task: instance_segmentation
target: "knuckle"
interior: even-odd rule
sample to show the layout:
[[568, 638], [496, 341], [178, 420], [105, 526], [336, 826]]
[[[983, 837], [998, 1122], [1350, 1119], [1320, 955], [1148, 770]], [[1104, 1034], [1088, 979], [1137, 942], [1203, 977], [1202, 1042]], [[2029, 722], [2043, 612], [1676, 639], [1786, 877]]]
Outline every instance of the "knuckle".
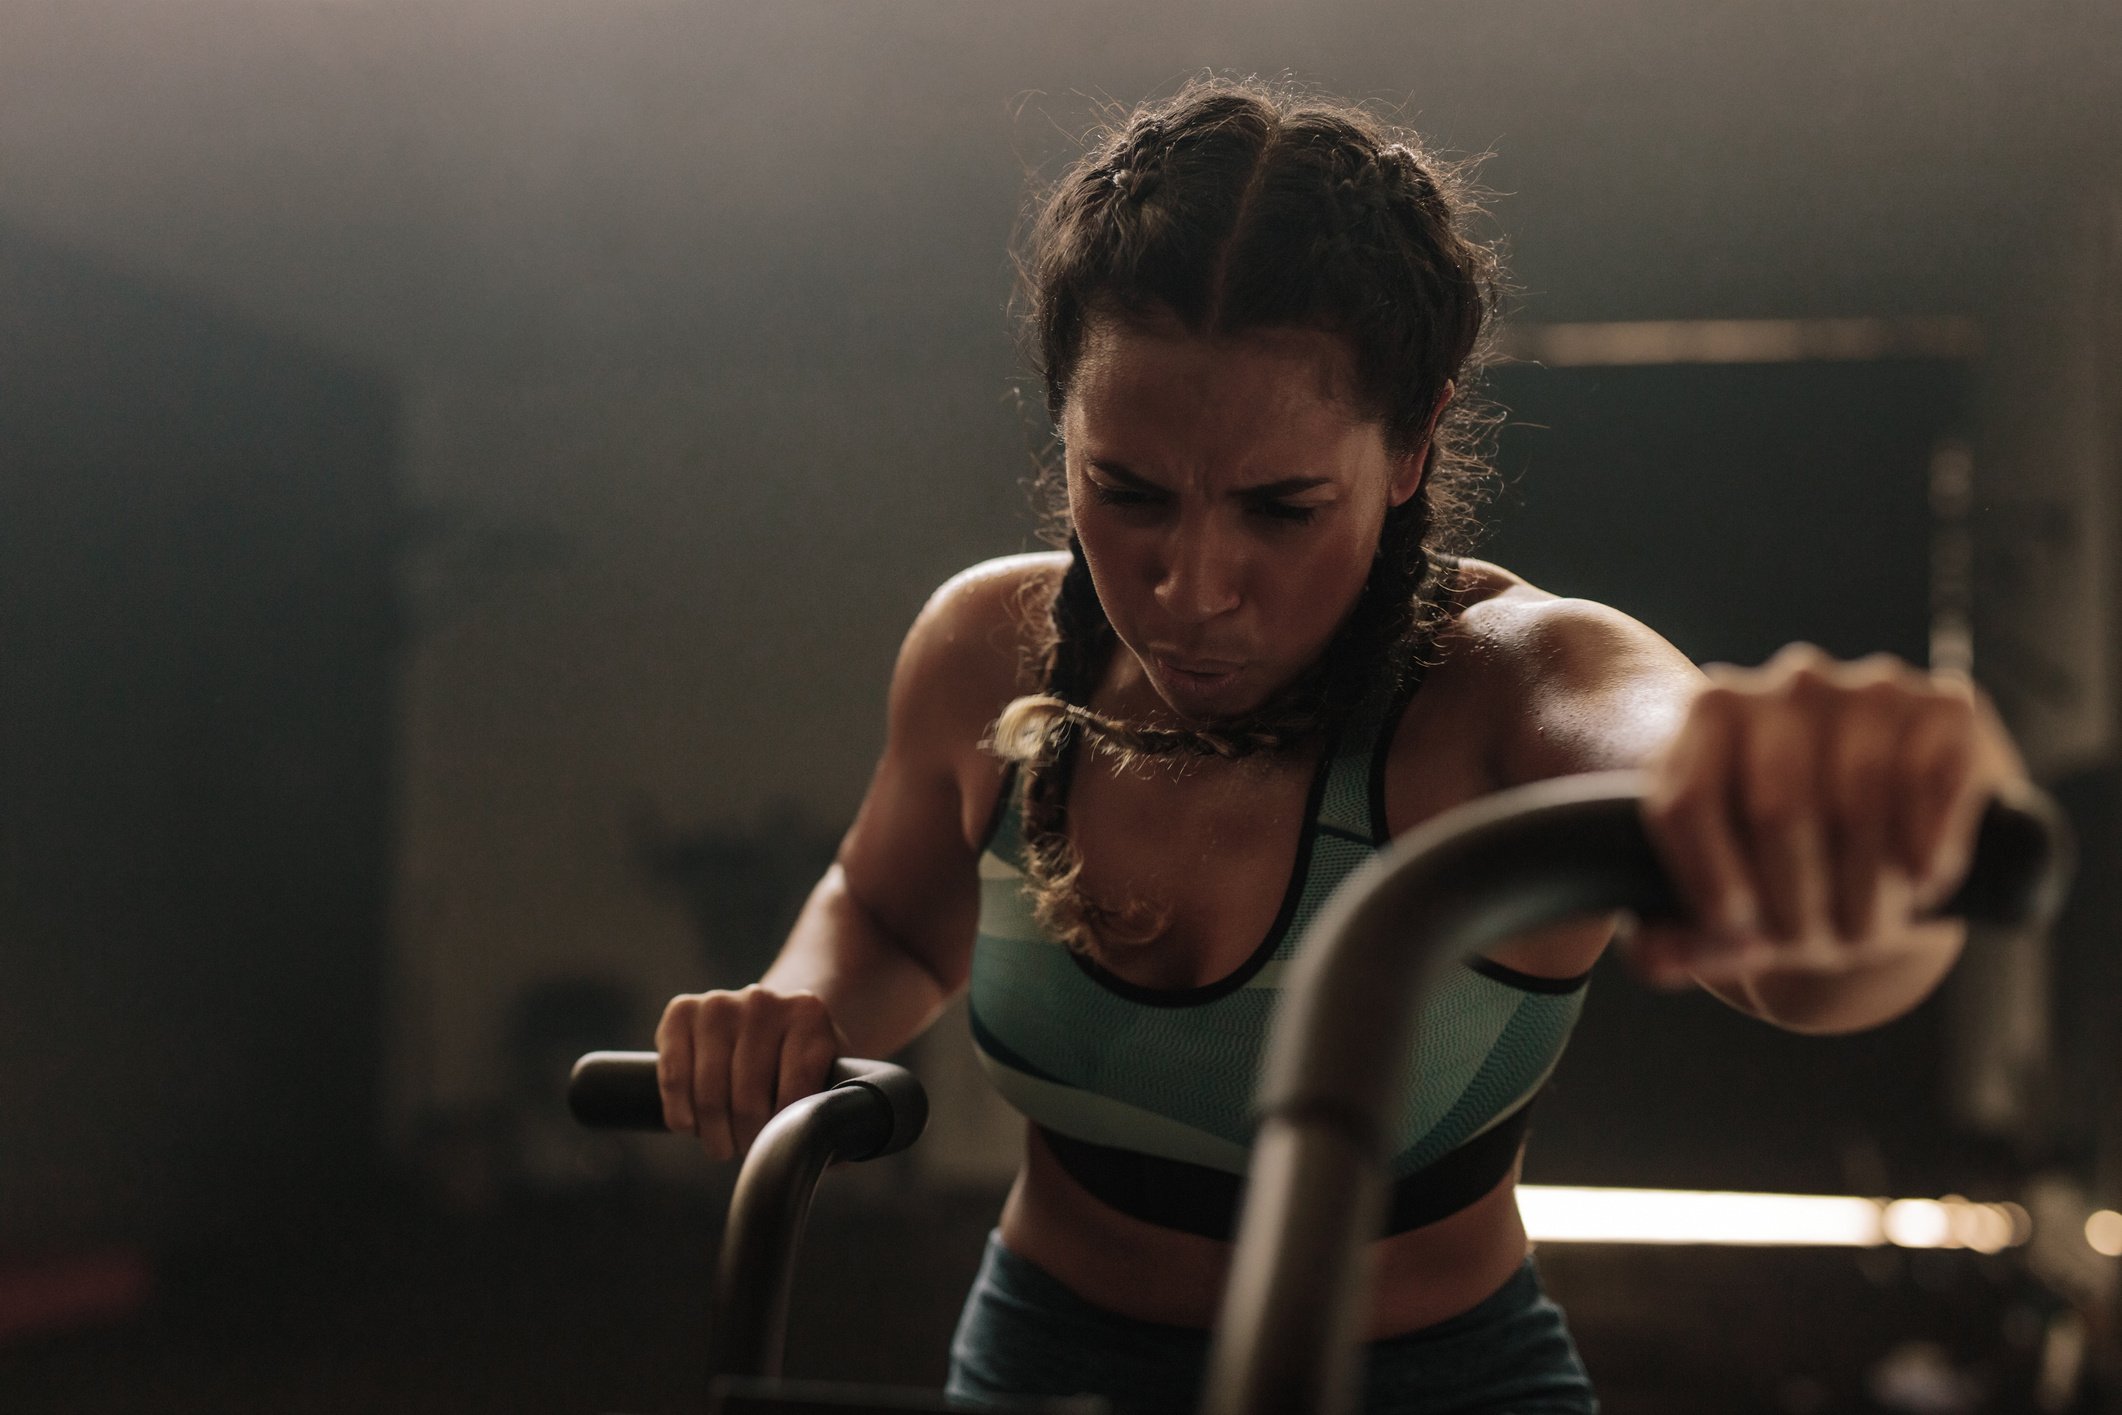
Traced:
[[1853, 681], [1895, 683], [1904, 681], [1915, 673], [1903, 659], [1896, 655], [1884, 652], [1873, 652], [1851, 661], [1845, 667]]
[[1728, 679], [1713, 679], [1708, 685], [1699, 689], [1690, 705], [1690, 716], [1711, 721], [1726, 720], [1737, 711], [1748, 695], [1746, 691]]
[[1848, 696], [1858, 709], [1877, 716], [1885, 716], [1898, 711], [1909, 697], [1908, 685], [1896, 678], [1874, 677], [1857, 684], [1848, 690]]
[[1829, 662], [1823, 671], [1839, 693], [1866, 701], [1895, 701], [1921, 691], [1925, 675], [1893, 654], [1876, 652], [1854, 660]]
[[1786, 682], [1824, 682], [1834, 666], [1834, 660], [1818, 646], [1806, 641], [1793, 641], [1777, 651], [1763, 668], [1774, 679]]
[[1837, 686], [1829, 664], [1823, 661], [1801, 660], [1792, 665], [1785, 680], [1787, 696], [1800, 701], [1813, 701], [1830, 694]]
[[754, 984], [741, 991], [743, 1009], [747, 1017], [755, 1022], [778, 1023], [792, 1013], [793, 995], [785, 994]]

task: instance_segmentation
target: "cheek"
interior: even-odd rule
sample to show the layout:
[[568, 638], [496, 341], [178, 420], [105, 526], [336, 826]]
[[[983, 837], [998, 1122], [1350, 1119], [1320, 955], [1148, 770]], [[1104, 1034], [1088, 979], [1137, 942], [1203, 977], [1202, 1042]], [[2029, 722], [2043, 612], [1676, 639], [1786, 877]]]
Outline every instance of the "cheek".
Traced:
[[1279, 557], [1276, 563], [1274, 601], [1288, 622], [1330, 631], [1353, 604], [1368, 575], [1374, 546], [1354, 533], [1325, 537], [1303, 549], [1302, 553]]
[[1104, 523], [1099, 513], [1105, 508], [1089, 507], [1086, 516], [1076, 520], [1073, 526], [1099, 600], [1114, 627], [1125, 632], [1132, 617], [1129, 602], [1132, 587], [1141, 583], [1143, 576], [1136, 564], [1136, 558], [1124, 529]]

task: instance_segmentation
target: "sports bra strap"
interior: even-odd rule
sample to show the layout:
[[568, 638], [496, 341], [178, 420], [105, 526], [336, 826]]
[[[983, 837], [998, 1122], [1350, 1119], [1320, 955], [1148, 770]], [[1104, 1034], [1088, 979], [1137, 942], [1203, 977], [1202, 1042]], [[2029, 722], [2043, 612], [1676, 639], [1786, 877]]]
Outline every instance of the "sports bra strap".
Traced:
[[1336, 741], [1315, 823], [1317, 829], [1367, 846], [1379, 843], [1374, 837], [1370, 785], [1374, 757], [1383, 748], [1379, 739], [1388, 719], [1398, 717], [1394, 709], [1404, 699], [1391, 683], [1380, 683], [1351, 714]]
[[[1427, 639], [1411, 651], [1411, 659], [1399, 671], [1385, 673], [1349, 717], [1339, 735], [1315, 826], [1349, 840], [1375, 846], [1384, 846], [1388, 837], [1381, 796], [1385, 759], [1393, 732], [1406, 708], [1421, 685], [1433, 656]], [[1448, 585], [1446, 577], [1459, 570], [1459, 557], [1441, 553], [1436, 557], [1440, 568], [1425, 587], [1424, 596], [1440, 594], [1456, 603], [1457, 587]]]

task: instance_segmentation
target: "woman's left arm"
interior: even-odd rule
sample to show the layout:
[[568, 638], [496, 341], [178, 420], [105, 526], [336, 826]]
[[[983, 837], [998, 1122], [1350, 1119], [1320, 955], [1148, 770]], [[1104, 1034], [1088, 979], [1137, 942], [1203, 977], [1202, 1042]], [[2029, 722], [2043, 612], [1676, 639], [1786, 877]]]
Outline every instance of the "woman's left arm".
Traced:
[[1760, 668], [1695, 670], [1658, 636], [1615, 610], [1557, 600], [1542, 607], [1519, 772], [1545, 758], [1534, 775], [1638, 765], [1650, 773], [1643, 818], [1694, 923], [1643, 925], [1625, 946], [1638, 969], [1655, 984], [1678, 987], [1695, 981], [1736, 1007], [1789, 1030], [1829, 1033], [1871, 1028], [1904, 1014], [1928, 996], [1953, 965], [1965, 941], [1963, 924], [1924, 917], [1952, 895], [1966, 873], [1981, 812], [1997, 791], [2026, 780], [2025, 766], [1984, 694], [1963, 675], [1922, 671], [1884, 654], [1842, 663], [1807, 644], [1791, 644]]

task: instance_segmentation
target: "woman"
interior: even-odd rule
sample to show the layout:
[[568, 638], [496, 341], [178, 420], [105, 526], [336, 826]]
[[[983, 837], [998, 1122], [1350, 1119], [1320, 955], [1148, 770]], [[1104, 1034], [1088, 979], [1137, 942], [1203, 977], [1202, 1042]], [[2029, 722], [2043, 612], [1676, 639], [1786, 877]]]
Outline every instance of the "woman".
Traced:
[[[666, 1118], [722, 1158], [743, 1152], [775, 1108], [816, 1089], [834, 1055], [894, 1053], [970, 981], [975, 1042], [996, 1084], [1031, 1119], [1024, 1161], [954, 1341], [951, 1390], [962, 1395], [1103, 1393], [1121, 1410], [1190, 1409], [1227, 1262], [1261, 1029], [1283, 963], [1319, 899], [1381, 843], [1450, 807], [1514, 783], [1628, 765], [1651, 771], [1646, 823], [1700, 925], [1642, 930], [1627, 949], [1653, 981], [1706, 987], [1738, 1008], [1796, 1031], [1859, 1030], [1913, 1008], [1953, 964], [1961, 930], [1916, 919], [1956, 885], [1986, 796], [2024, 771], [1971, 685], [1880, 658], [1844, 665], [1796, 645], [1759, 670], [1703, 674], [1648, 628], [1607, 607], [1547, 594], [1496, 565], [1465, 558], [1479, 421], [1470, 401], [1495, 300], [1496, 259], [1469, 235], [1458, 176], [1359, 111], [1219, 81], [1137, 112], [1063, 178], [1032, 230], [1024, 266], [1038, 362], [1062, 445], [1067, 551], [981, 564], [942, 586], [913, 625], [894, 673], [886, 748], [858, 817], [772, 968], [755, 988], [674, 998], [657, 1033]], [[1614, 920], [1589, 920], [1515, 940], [1444, 985], [1422, 1021], [1433, 1043], [1400, 1119], [1391, 1222], [1375, 1250], [1366, 1400], [1377, 1411], [1582, 1411], [1597, 1408], [1557, 1310], [1541, 1295], [1512, 1193], [1527, 1101], [1552, 1068]]]

